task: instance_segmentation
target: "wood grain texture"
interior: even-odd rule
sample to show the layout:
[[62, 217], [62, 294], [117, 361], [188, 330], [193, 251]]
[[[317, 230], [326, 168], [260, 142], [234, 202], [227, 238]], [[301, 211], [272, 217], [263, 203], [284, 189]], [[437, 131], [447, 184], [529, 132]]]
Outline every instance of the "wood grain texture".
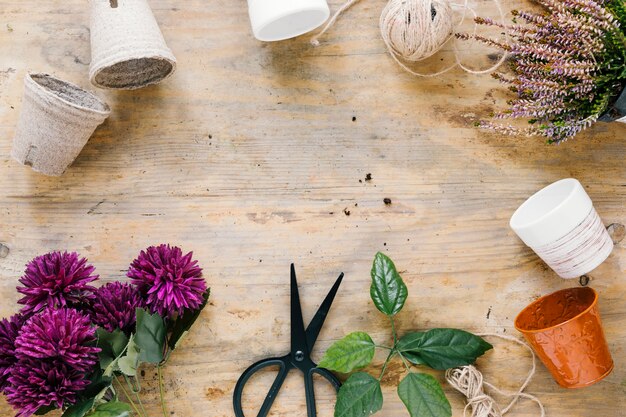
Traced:
[[[376, 28], [382, 2], [364, 2], [347, 13], [316, 48], [305, 37], [275, 44], [261, 44], [251, 37], [245, 1], [151, 0], [152, 6], [170, 47], [178, 58], [178, 71], [167, 83], [132, 92], [96, 91], [113, 107], [112, 117], [100, 127], [69, 171], [62, 178], [46, 178], [10, 160], [9, 152], [21, 102], [23, 75], [29, 70], [49, 72], [85, 87], [90, 57], [87, 0], [0, 0], [0, 242], [9, 249], [0, 251], [0, 316], [8, 316], [17, 310], [15, 286], [27, 260], [53, 249], [76, 250], [93, 262], [104, 280], [120, 279], [140, 248], [166, 241], [194, 251], [214, 292], [209, 306], [165, 371], [168, 404], [172, 417], [232, 417], [231, 394], [238, 376], [252, 361], [289, 350], [289, 263], [294, 261], [298, 269], [305, 320], [309, 320], [339, 272], [347, 275], [315, 350], [316, 359], [336, 339], [353, 330], [369, 331], [380, 344], [388, 337], [387, 323], [368, 300], [369, 271], [375, 251], [382, 250], [394, 259], [409, 287], [410, 298], [398, 321], [401, 331], [443, 327], [515, 334], [512, 321], [517, 312], [537, 296], [578, 282], [561, 280], [515, 237], [507, 225], [511, 213], [527, 196], [552, 181], [573, 175], [584, 184], [605, 223], [626, 222], [624, 124], [599, 124], [570, 143], [548, 147], [539, 139], [500, 137], [474, 129], [472, 121], [505, 104], [501, 88], [492, 78], [453, 71], [439, 78], [419, 79], [402, 72], [386, 53]], [[616, 368], [606, 380], [590, 388], [569, 392], [558, 387], [542, 366], [528, 391], [543, 399], [550, 417], [625, 416], [626, 380], [625, 246], [623, 242], [592, 275], [591, 283], [601, 294], [600, 307]], [[531, 360], [523, 350], [494, 341], [496, 349], [478, 362], [487, 379], [512, 390], [522, 381]], [[272, 416], [296, 416], [305, 413], [301, 378], [293, 373], [279, 397]], [[384, 381], [385, 405], [381, 417], [407, 416], [393, 390], [403, 368], [395, 362]], [[154, 370], [147, 367], [143, 397], [151, 416], [159, 416]], [[245, 394], [251, 410], [258, 407], [272, 378], [268, 372]], [[319, 416], [331, 416], [335, 397], [328, 385], [318, 384]], [[462, 416], [462, 398], [447, 387], [455, 417]], [[523, 402], [511, 416], [538, 416], [533, 406]], [[11, 416], [11, 409], [0, 399], [0, 415]], [[506, 8], [525, 4], [514, 0]]]

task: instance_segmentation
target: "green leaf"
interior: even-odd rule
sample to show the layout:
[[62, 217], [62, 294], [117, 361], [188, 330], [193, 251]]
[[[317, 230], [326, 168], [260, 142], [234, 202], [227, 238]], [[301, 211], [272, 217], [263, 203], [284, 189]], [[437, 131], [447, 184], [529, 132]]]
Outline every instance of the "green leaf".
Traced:
[[380, 410], [383, 404], [383, 397], [379, 381], [367, 373], [360, 372], [354, 374], [343, 384], [338, 393], [334, 416], [337, 417], [364, 417], [369, 416]]
[[134, 341], [140, 351], [139, 358], [140, 361], [156, 364], [160, 363], [163, 358], [163, 353], [166, 333], [164, 319], [157, 314], [152, 315], [142, 308], [136, 308], [136, 332]]
[[407, 287], [398, 273], [394, 264], [391, 259], [382, 253], [378, 252], [375, 257], [371, 271], [372, 282], [370, 290], [371, 297], [378, 310], [387, 315], [392, 316], [398, 313], [403, 307], [408, 295]]
[[375, 354], [375, 345], [369, 334], [362, 332], [353, 332], [342, 339], [334, 343], [325, 353], [319, 364], [320, 367], [343, 373], [347, 373], [370, 364]]
[[410, 362], [415, 365], [428, 365], [419, 355], [412, 352], [402, 352], [401, 355]]
[[84, 417], [91, 409], [94, 405], [94, 397], [68, 407], [62, 415], [62, 417]]
[[131, 417], [131, 407], [127, 404], [122, 402], [114, 401], [104, 403], [97, 406], [92, 412], [84, 417]]
[[409, 351], [419, 348], [421, 346], [422, 340], [426, 332], [409, 332], [399, 340], [396, 346], [398, 350], [402, 352]]
[[425, 333], [423, 332], [412, 332], [407, 334], [399, 340], [396, 347], [400, 354], [412, 363], [416, 365], [427, 365], [427, 363], [422, 360], [417, 353], [411, 351], [418, 348]]
[[95, 369], [91, 376], [89, 377], [90, 383], [81, 394], [81, 397], [85, 399], [96, 398], [96, 400], [99, 400], [98, 396], [104, 392], [110, 387], [112, 380], [110, 377], [105, 377], [102, 369], [98, 368], [99, 369]]
[[452, 413], [450, 404], [445, 395], [438, 381], [433, 377], [427, 374], [410, 373], [399, 383], [397, 392], [400, 398], [403, 402], [408, 410], [411, 417], [451, 417]]
[[398, 351], [413, 363], [427, 365], [434, 369], [441, 370], [472, 364], [480, 356], [494, 347], [483, 339], [466, 331], [455, 329], [440, 328], [430, 330], [424, 333], [410, 333], [404, 336], [398, 343]]
[[101, 369], [104, 371], [104, 376], [110, 377], [117, 368], [117, 361], [124, 352], [128, 343], [128, 338], [122, 331], [118, 329], [113, 332], [107, 332], [106, 330], [99, 328], [96, 332], [98, 339], [97, 345], [101, 350], [98, 355]]
[[134, 341], [134, 335], [131, 335], [130, 339], [128, 343], [125, 356], [121, 357], [118, 361], [119, 370], [123, 373], [128, 376], [136, 376], [139, 362], [139, 356], [140, 352], [137, 346]]
[[200, 315], [203, 309], [204, 309], [208, 302], [210, 294], [210, 289], [207, 289], [203, 296], [203, 302], [197, 310], [187, 312], [175, 320], [168, 323], [168, 333], [170, 334], [168, 344], [171, 351], [177, 348], [179, 343], [187, 333]]
[[48, 413], [57, 409], [55, 406], [49, 405], [51, 406], [43, 406], [38, 409], [34, 414], [37, 415], [44, 415]]

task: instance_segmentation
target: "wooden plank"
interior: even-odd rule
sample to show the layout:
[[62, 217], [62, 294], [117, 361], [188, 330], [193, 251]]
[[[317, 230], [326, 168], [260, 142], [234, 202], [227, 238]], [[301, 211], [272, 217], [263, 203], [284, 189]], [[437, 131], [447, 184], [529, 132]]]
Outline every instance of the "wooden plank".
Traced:
[[[553, 148], [536, 139], [500, 137], [473, 129], [473, 121], [505, 103], [498, 84], [488, 76], [473, 76], [457, 71], [432, 79], [415, 78], [399, 70], [386, 53], [378, 34], [377, 19], [382, 4], [364, 2], [349, 11], [315, 49], [306, 37], [274, 44], [262, 44], [251, 38], [245, 2], [151, 0], [165, 36], [179, 61], [178, 71], [167, 83], [133, 92], [96, 91], [114, 108], [111, 118], [100, 127], [71, 169], [61, 178], [46, 178], [16, 164], [8, 156], [21, 102], [22, 79], [27, 70], [50, 72], [86, 87], [89, 52], [88, 8], [85, 1], [0, 0], [0, 193], [0, 240], [10, 251], [0, 262], [0, 316], [7, 316], [18, 310], [15, 286], [27, 260], [53, 249], [75, 250], [91, 259], [104, 280], [120, 279], [140, 248], [166, 241], [194, 251], [213, 290], [212, 303], [166, 369], [168, 405], [174, 417], [232, 416], [231, 394], [238, 375], [253, 361], [289, 349], [288, 265], [296, 262], [307, 321], [340, 271], [347, 275], [315, 351], [316, 358], [336, 339], [353, 330], [367, 330], [382, 344], [388, 337], [387, 322], [368, 301], [369, 270], [374, 253], [381, 249], [395, 260], [409, 286], [410, 298], [398, 321], [401, 331], [447, 326], [477, 331], [516, 333], [511, 324], [515, 314], [536, 296], [577, 283], [562, 281], [525, 248], [508, 228], [508, 217], [527, 196], [549, 182], [573, 175], [587, 187], [605, 223], [625, 222], [624, 126], [600, 124], [571, 142]], [[604, 382], [585, 390], [567, 391], [557, 387], [542, 366], [528, 391], [541, 397], [552, 417], [621, 416], [626, 372], [620, 364], [626, 360], [623, 242], [610, 258], [593, 273], [592, 285], [599, 291], [607, 336], [618, 366]], [[478, 362], [487, 379], [511, 391], [522, 381], [531, 359], [522, 350], [494, 341], [497, 350]], [[293, 374], [276, 403], [273, 416], [303, 415], [305, 407], [300, 377]], [[403, 368], [395, 362], [384, 381], [386, 400], [382, 416], [406, 416], [393, 390]], [[145, 402], [151, 416], [160, 415], [154, 370], [146, 368]], [[272, 375], [265, 374], [246, 395], [250, 411], [259, 406]], [[331, 416], [335, 397], [328, 386], [318, 384], [318, 408], [321, 416]], [[536, 408], [524, 402], [512, 416], [537, 416]], [[447, 388], [456, 416], [462, 416], [462, 398]], [[1, 400], [0, 415], [11, 415], [10, 408]]]

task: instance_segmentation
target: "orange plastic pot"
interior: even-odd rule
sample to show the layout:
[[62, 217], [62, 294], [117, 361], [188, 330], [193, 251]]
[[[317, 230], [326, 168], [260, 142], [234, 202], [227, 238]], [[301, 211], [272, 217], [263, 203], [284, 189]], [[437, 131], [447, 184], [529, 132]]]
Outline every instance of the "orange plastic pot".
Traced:
[[579, 287], [561, 290], [538, 299], [521, 311], [515, 320], [515, 328], [521, 332], [559, 385], [566, 388], [579, 388], [591, 385], [605, 378], [613, 370], [613, 361], [606, 342], [597, 305], [599, 295], [592, 288]]

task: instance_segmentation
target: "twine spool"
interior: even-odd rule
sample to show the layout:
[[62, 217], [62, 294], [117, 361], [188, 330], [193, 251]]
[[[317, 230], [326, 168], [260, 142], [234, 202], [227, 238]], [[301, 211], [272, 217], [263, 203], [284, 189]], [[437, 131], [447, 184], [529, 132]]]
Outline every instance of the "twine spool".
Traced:
[[[408, 67], [406, 62], [415, 63], [429, 58], [441, 50], [454, 36], [454, 31], [465, 19], [465, 15], [468, 10], [476, 17], [475, 11], [468, 7], [467, 0], [462, 5], [454, 4], [447, 0], [389, 0], [380, 15], [379, 25], [382, 38], [393, 59], [406, 71], [414, 75], [424, 77], [431, 77], [443, 74], [458, 66], [467, 72], [474, 74], [481, 74], [493, 72], [506, 60], [506, 54], [502, 54], [500, 58], [494, 65], [487, 69], [477, 71], [467, 67], [461, 62], [456, 42], [452, 42], [455, 60], [454, 64], [434, 73], [422, 74]], [[311, 41], [314, 46], [318, 46], [320, 37], [333, 26], [340, 15], [360, 0], [349, 0], [341, 6], [325, 26]], [[462, 7], [462, 15], [458, 22], [455, 22], [453, 7]], [[502, 20], [504, 16], [499, 0], [493, 0]], [[508, 36], [505, 32], [505, 37], [508, 43]], [[476, 24], [473, 31], [476, 33]]]
[[92, 56], [89, 73], [91, 84], [102, 88], [117, 89], [135, 89], [160, 82], [172, 75], [176, 68], [176, 60], [170, 49], [168, 48], [150, 7], [146, 0], [90, 0], [91, 8], [90, 31]]
[[[467, 398], [467, 403], [463, 412], [463, 417], [466, 417], [468, 409], [471, 408], [471, 417], [502, 417], [513, 407], [520, 398], [528, 399], [536, 403], [540, 410], [540, 416], [545, 417], [545, 410], [540, 400], [536, 397], [530, 394], [523, 392], [533, 378], [536, 368], [536, 358], [532, 349], [525, 343], [516, 338], [498, 334], [486, 333], [479, 336], [488, 337], [494, 337], [513, 342], [528, 349], [532, 356], [532, 366], [524, 382], [516, 392], [506, 392], [485, 381], [481, 372], [475, 367], [471, 365], [446, 370], [445, 377], [448, 383]], [[484, 386], [496, 393], [508, 397], [512, 397], [512, 399], [506, 407], [501, 409], [493, 397], [485, 393]]]
[[453, 34], [454, 24], [453, 11], [449, 2], [445, 0], [420, 1], [390, 0], [382, 11], [380, 18], [380, 29], [383, 40], [393, 54], [408, 61], [416, 62], [428, 58], [440, 50]]
[[73, 162], [96, 129], [110, 114], [110, 107], [96, 96], [71, 83], [63, 81], [46, 74], [27, 74], [24, 81], [25, 85], [22, 106], [11, 153], [12, 157], [22, 164], [29, 166], [34, 170], [49, 176], [60, 176]]

